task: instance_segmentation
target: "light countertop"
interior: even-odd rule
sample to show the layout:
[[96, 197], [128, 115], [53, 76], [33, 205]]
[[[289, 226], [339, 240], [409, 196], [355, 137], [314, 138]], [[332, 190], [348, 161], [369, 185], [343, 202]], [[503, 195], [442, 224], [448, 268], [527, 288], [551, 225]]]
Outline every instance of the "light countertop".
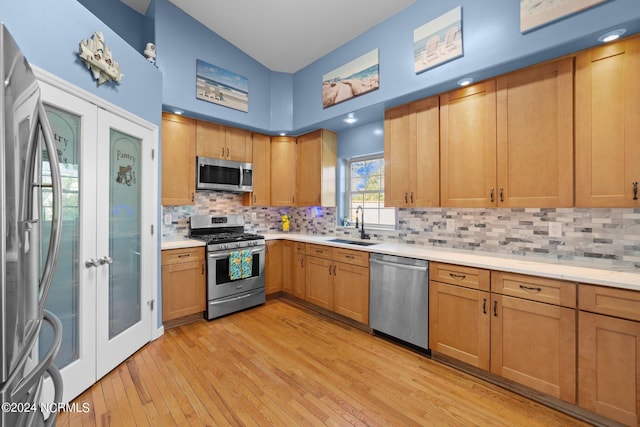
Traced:
[[180, 249], [192, 247], [197, 247], [201, 246], [202, 247], [206, 246], [205, 242], [199, 240], [191, 239], [176, 239], [174, 240], [163, 240], [161, 245], [161, 249], [163, 250], [176, 249]]
[[494, 253], [421, 246], [421, 245], [380, 242], [371, 246], [363, 246], [332, 242], [328, 241], [340, 236], [309, 235], [290, 233], [265, 234], [267, 240], [283, 239], [308, 243], [326, 244], [331, 246], [384, 254], [408, 257], [480, 268], [490, 269], [557, 279], [589, 284], [593, 284], [635, 290], [640, 291], [640, 269], [629, 267], [604, 266], [599, 267], [596, 262], [582, 262], [570, 260], [536, 259], [529, 257]]

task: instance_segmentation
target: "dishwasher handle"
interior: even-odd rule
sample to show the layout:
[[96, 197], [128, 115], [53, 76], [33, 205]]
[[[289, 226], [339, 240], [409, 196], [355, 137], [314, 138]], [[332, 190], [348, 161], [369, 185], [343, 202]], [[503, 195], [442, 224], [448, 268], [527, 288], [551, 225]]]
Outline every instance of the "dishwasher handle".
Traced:
[[416, 266], [399, 263], [397, 263], [386, 261], [375, 259], [370, 259], [370, 263], [389, 266], [396, 268], [399, 268], [411, 270], [415, 271], [426, 272], [428, 271], [428, 267]]

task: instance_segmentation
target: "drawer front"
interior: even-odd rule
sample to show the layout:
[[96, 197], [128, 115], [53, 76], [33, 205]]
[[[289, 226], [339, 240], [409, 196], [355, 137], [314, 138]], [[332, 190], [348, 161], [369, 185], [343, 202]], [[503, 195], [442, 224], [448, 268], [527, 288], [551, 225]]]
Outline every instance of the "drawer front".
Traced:
[[306, 255], [315, 256], [320, 258], [329, 259], [333, 259], [333, 248], [329, 246], [320, 245], [314, 244], [306, 244]]
[[579, 284], [579, 309], [596, 313], [608, 315], [636, 321], [640, 321], [640, 292], [631, 290], [590, 285]]
[[492, 271], [491, 278], [491, 292], [515, 297], [572, 308], [576, 308], [576, 284], [569, 282], [558, 280], [504, 272]]
[[177, 249], [165, 250], [162, 251], [162, 265], [174, 264], [179, 263], [188, 262], [198, 260], [204, 260], [205, 256], [204, 252], [206, 248], [202, 247], [196, 247], [192, 248]]
[[365, 267], [369, 267], [369, 253], [363, 251], [353, 250], [338, 248], [333, 248], [334, 254], [333, 259], [338, 262], [342, 262], [346, 263], [360, 266]]
[[436, 262], [430, 262], [430, 280], [481, 290], [490, 291], [490, 270], [468, 267]]

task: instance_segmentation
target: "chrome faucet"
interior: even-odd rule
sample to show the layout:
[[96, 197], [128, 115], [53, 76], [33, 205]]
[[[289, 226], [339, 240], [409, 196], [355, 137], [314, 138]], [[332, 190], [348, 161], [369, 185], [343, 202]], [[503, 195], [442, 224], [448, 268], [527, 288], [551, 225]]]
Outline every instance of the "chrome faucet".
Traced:
[[359, 204], [356, 209], [356, 222], [355, 226], [357, 230], [358, 226], [358, 211], [362, 212], [361, 213], [360, 230], [360, 238], [363, 239], [370, 239], [370, 235], [365, 233], [364, 224], [364, 209]]

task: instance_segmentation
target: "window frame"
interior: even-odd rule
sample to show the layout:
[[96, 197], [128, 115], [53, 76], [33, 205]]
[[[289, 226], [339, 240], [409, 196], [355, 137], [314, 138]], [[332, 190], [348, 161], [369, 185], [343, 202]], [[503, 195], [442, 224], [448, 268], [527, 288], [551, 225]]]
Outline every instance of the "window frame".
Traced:
[[[384, 152], [378, 152], [364, 155], [356, 156], [346, 159], [345, 170], [344, 204], [344, 214], [347, 218], [351, 218], [352, 194], [384, 194], [384, 174], [387, 168], [383, 169], [381, 186], [381, 190], [371, 191], [351, 191], [352, 174], [352, 164], [358, 162], [373, 160], [381, 160], [384, 162]], [[395, 230], [397, 227], [397, 212], [395, 208], [387, 207], [387, 209], [393, 209], [393, 224], [384, 224], [365, 222], [365, 228], [388, 230]], [[384, 203], [376, 209], [380, 212], [380, 209], [385, 208]], [[355, 224], [351, 222], [350, 227], [354, 226]]]

